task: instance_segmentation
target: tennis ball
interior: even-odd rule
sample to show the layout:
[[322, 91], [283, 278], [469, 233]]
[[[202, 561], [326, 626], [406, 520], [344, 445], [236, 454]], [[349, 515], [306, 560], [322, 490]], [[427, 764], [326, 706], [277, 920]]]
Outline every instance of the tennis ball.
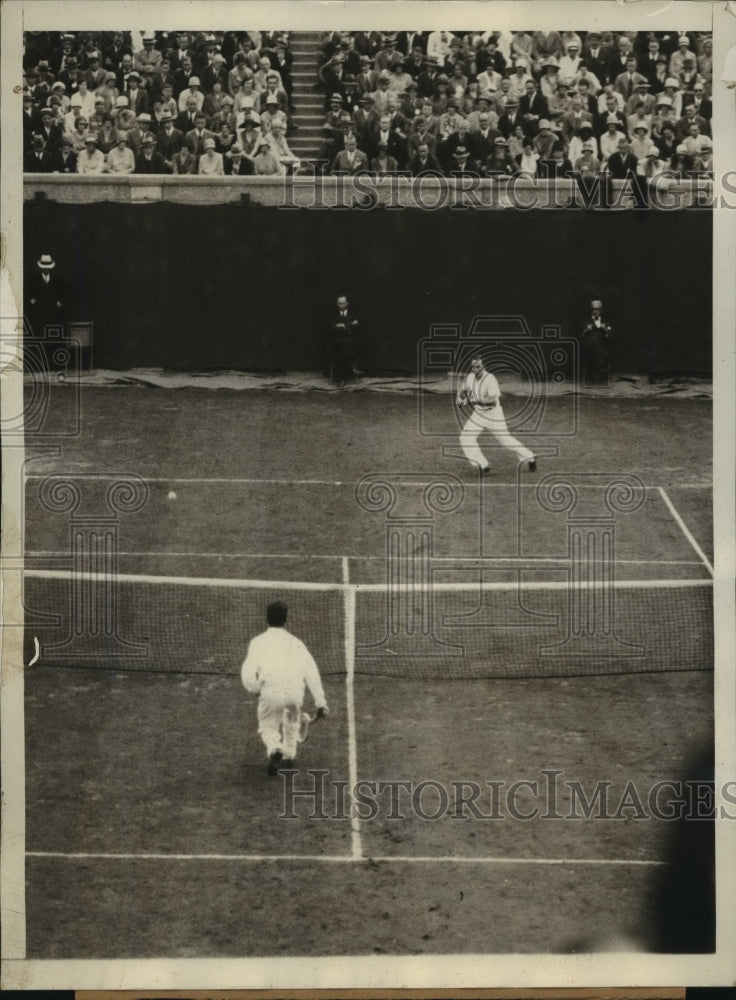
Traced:
[[177, 496], [176, 492], [172, 491], [171, 490], [168, 494], [168, 499], [171, 500], [176, 500]]

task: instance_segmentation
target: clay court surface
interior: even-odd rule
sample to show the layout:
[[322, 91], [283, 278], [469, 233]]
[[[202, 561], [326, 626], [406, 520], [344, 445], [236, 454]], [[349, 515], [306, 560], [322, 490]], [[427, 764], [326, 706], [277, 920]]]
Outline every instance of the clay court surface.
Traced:
[[[78, 432], [64, 439], [62, 451], [26, 462], [27, 632], [41, 642], [41, 657], [25, 673], [27, 951], [31, 958], [97, 958], [556, 952], [586, 951], [614, 938], [653, 947], [674, 825], [618, 807], [628, 781], [644, 796], [657, 781], [684, 779], [713, 740], [711, 406], [709, 399], [581, 397], [570, 433], [570, 398], [549, 399], [536, 474], [520, 473], [510, 452], [488, 451], [493, 473], [482, 484], [459, 456], [453, 412], [442, 395], [426, 399], [428, 433], [420, 434], [415, 397], [383, 393], [175, 390], [85, 386]], [[290, 627], [308, 643], [321, 667], [332, 715], [314, 726], [292, 776], [269, 778], [255, 724], [255, 703], [239, 684], [240, 661], [273, 595], [290, 603]], [[603, 515], [606, 483], [633, 476], [638, 501], [615, 518], [616, 655], [602, 656], [597, 636], [543, 653], [566, 638], [570, 512], [548, 509], [538, 485], [548, 476], [576, 480], [587, 517]], [[138, 510], [116, 515], [116, 613], [121, 646], [83, 637], [75, 648], [59, 646], [69, 632], [69, 558], [80, 516], [101, 520], [110, 483], [127, 478], [143, 480], [148, 492]], [[417, 573], [431, 572], [432, 589], [402, 577], [415, 603], [390, 605], [391, 517], [403, 518], [398, 530], [420, 532], [426, 484], [443, 480], [454, 491], [455, 507], [433, 512]], [[358, 781], [428, 783], [418, 812], [406, 797], [395, 816], [385, 793], [373, 818], [351, 815], [349, 791]], [[494, 819], [489, 792], [477, 803], [484, 817], [442, 806], [440, 791], [464, 782], [506, 789], [527, 780], [514, 801], [529, 820], [510, 815], [504, 798]], [[610, 818], [571, 818], [570, 782], [590, 793], [598, 782], [609, 782]], [[48, 489], [61, 480], [75, 483], [82, 499], [75, 512], [49, 508]], [[396, 507], [372, 510], [359, 485], [388, 479], [396, 490]], [[78, 401], [71, 390], [53, 393], [51, 423], [72, 428]], [[545, 818], [544, 773], [561, 775], [556, 818]], [[291, 793], [313, 788], [312, 768], [325, 772], [323, 805]], [[348, 788], [345, 809], [335, 795]]]

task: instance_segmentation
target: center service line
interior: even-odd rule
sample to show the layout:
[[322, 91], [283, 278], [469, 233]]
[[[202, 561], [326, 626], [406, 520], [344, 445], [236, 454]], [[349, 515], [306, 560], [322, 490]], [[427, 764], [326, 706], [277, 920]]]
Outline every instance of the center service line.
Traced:
[[357, 783], [357, 754], [354, 691], [355, 644], [356, 587], [349, 584], [349, 566], [348, 557], [344, 556], [342, 562], [344, 595], [345, 629], [346, 693], [348, 732], [348, 758], [351, 795], [351, 839], [352, 859], [357, 860], [362, 858], [360, 821], [355, 809], [354, 793]]

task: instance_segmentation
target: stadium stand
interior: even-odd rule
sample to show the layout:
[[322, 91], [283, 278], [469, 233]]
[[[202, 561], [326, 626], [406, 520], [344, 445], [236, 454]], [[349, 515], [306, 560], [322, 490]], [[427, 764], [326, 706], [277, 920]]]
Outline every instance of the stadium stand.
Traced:
[[666, 169], [680, 176], [712, 176], [712, 37], [703, 32], [439, 32], [384, 32], [192, 31], [25, 33], [23, 111], [25, 173], [288, 175], [316, 169], [326, 174], [431, 172], [452, 175], [568, 177], [574, 172], [620, 178], [630, 173], [650, 181]]

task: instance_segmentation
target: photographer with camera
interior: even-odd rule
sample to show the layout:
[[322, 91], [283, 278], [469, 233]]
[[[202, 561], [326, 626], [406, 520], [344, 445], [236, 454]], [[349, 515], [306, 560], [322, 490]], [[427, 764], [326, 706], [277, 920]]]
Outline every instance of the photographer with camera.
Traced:
[[602, 315], [603, 305], [601, 300], [596, 299], [591, 302], [591, 312], [590, 317], [583, 329], [581, 337], [581, 355], [583, 378], [585, 384], [608, 384], [610, 356], [610, 345], [612, 338], [612, 327], [604, 321]]

